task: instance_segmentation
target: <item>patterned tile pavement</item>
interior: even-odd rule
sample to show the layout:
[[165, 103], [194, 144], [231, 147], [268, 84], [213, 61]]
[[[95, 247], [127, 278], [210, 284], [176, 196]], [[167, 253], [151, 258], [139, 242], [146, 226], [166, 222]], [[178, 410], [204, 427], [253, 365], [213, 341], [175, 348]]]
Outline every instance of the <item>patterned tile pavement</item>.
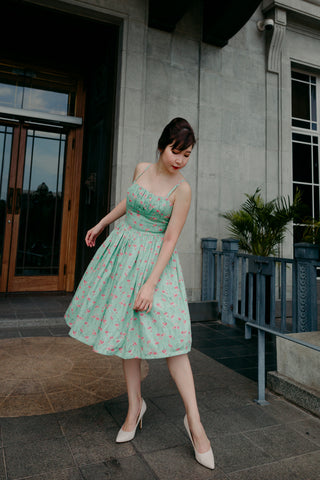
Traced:
[[[91, 348], [69, 337], [38, 337], [9, 338], [1, 340], [0, 399], [0, 417], [11, 417], [29, 415], [39, 415], [75, 409], [113, 398], [125, 393], [126, 388], [123, 376], [121, 359], [114, 357], [107, 357], [93, 353]], [[142, 362], [142, 378], [146, 377], [148, 370], [148, 362]]]
[[[229, 328], [216, 321], [193, 324], [193, 349], [190, 355], [196, 386], [201, 416], [215, 453], [216, 467], [214, 471], [207, 470], [195, 462], [192, 448], [183, 426], [184, 407], [168, 372], [165, 360], [152, 360], [145, 366], [142, 390], [148, 407], [143, 426], [131, 443], [116, 445], [114, 440], [126, 414], [127, 402], [120, 373], [120, 363], [104, 364], [100, 357], [67, 336], [68, 329], [60, 320], [68, 299], [46, 298], [47, 308], [43, 297], [38, 306], [36, 298], [25, 301], [20, 297], [19, 301], [11, 300], [11, 309], [0, 297], [0, 359], [10, 358], [0, 383], [0, 388], [7, 389], [2, 398], [3, 405], [9, 390], [13, 398], [20, 396], [20, 416], [8, 416], [9, 411], [14, 408], [14, 400], [6, 403], [7, 416], [0, 418], [0, 480], [223, 480], [319, 480], [320, 462], [320, 420], [267, 391], [268, 405], [262, 407], [253, 402], [257, 392], [257, 385], [254, 379], [256, 364], [256, 339], [244, 341], [242, 328]], [[52, 404], [52, 413], [34, 414], [24, 406], [24, 401], [40, 387], [47, 398], [56, 400]], [[95, 397], [94, 403], [81, 405], [85, 390]], [[273, 343], [269, 338], [270, 369], [275, 361]], [[83, 383], [76, 382], [83, 373]], [[110, 378], [109, 390], [105, 378]], [[71, 342], [77, 343], [70, 350]]]

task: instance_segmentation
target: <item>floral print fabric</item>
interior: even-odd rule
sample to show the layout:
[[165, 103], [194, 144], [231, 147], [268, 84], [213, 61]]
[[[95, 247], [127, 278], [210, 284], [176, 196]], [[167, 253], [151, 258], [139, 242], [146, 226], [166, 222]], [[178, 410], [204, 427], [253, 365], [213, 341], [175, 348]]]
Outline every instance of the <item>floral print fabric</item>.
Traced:
[[160, 358], [178, 355], [190, 351], [191, 345], [191, 335], [190, 320], [183, 276], [177, 252], [173, 253], [163, 272], [155, 290], [151, 313], [133, 311], [133, 307], [136, 296], [140, 288], [146, 281], [157, 259], [172, 211], [172, 206], [168, 198], [155, 195], [133, 182], [127, 193], [127, 208], [125, 220], [116, 227], [96, 252], [85, 273], [65, 314], [65, 319], [70, 328], [69, 335], [93, 347], [94, 351], [106, 355], [116, 355], [122, 358]]

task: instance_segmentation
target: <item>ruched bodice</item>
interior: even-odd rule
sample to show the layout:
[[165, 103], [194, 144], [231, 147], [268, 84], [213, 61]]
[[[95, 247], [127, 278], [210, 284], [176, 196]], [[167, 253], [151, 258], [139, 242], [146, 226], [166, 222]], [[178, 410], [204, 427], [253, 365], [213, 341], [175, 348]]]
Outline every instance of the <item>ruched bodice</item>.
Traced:
[[127, 194], [127, 215], [126, 222], [132, 227], [138, 230], [155, 234], [164, 234], [171, 216], [172, 210], [172, 206], [168, 197], [157, 196], [136, 183], [133, 183], [129, 188]]

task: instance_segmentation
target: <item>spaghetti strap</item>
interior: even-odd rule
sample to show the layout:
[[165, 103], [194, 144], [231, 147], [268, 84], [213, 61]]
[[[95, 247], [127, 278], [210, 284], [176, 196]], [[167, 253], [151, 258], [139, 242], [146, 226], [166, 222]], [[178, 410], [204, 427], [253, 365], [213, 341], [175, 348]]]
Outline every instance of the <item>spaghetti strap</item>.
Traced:
[[167, 195], [168, 198], [175, 190], [179, 185], [185, 181], [185, 179], [182, 180], [178, 183], [171, 189]]
[[133, 183], [137, 183], [136, 182], [148, 169], [152, 164], [149, 164], [135, 179]]

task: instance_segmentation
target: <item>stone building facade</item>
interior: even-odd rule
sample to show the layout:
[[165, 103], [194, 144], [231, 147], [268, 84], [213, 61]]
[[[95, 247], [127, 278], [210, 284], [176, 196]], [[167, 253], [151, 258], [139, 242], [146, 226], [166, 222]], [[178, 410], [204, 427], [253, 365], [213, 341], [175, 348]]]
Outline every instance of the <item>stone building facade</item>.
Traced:
[[[114, 62], [115, 76], [110, 132], [112, 137], [108, 188], [109, 208], [125, 197], [135, 166], [140, 161], [155, 161], [157, 140], [165, 124], [175, 116], [186, 117], [196, 130], [197, 143], [184, 173], [192, 188], [193, 200], [189, 216], [178, 245], [179, 254], [184, 272], [189, 300], [199, 300], [201, 291], [201, 238], [208, 237], [225, 238], [228, 234], [225, 223], [220, 214], [239, 205], [244, 199], [244, 193], [253, 193], [259, 185], [266, 200], [279, 195], [292, 195], [294, 182], [301, 185], [314, 214], [319, 214], [319, 178], [318, 159], [320, 76], [320, 0], [264, 0], [255, 8], [247, 21], [222, 47], [203, 41], [203, 2], [195, 0], [190, 2], [171, 32], [149, 26], [149, 1], [143, 0], [34, 0], [23, 4], [46, 8], [48, 16], [52, 12], [117, 26], [118, 36], [112, 47], [116, 53]], [[292, 236], [288, 235], [282, 251], [286, 256], [292, 253]], [[258, 29], [257, 22], [270, 18], [270, 29]], [[103, 44], [103, 36], [100, 44], [87, 48], [109, 51], [109, 43]], [[310, 175], [304, 175], [301, 165], [309, 164]], [[68, 286], [62, 289], [69, 290], [73, 289], [72, 276]], [[227, 29], [228, 17], [223, 18]], [[77, 245], [79, 259], [82, 253]], [[232, 8], [229, 13], [232, 20]]]

